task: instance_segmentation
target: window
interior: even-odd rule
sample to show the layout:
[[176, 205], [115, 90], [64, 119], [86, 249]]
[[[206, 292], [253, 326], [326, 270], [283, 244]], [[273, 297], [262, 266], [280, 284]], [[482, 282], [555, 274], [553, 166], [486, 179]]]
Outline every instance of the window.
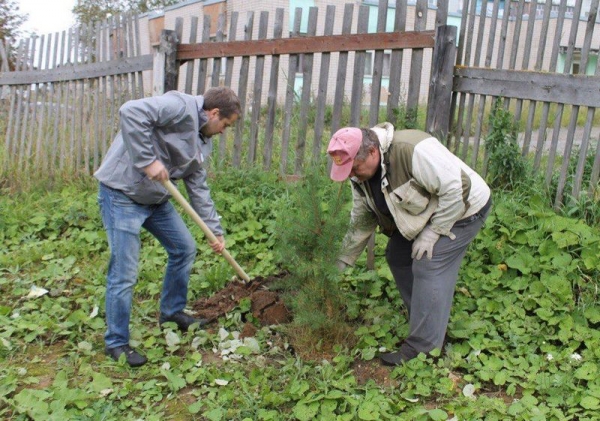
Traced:
[[[369, 51], [366, 53], [365, 66], [365, 76], [372, 76], [374, 72], [374, 68], [375, 64], [374, 62], [375, 58], [375, 51]], [[385, 50], [383, 57], [383, 66], [381, 70], [382, 77], [390, 77], [391, 52]]]

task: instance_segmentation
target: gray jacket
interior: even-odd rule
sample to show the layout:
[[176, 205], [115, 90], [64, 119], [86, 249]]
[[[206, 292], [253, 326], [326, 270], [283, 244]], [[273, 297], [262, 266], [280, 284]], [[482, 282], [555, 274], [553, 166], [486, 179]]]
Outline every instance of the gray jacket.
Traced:
[[172, 180], [183, 179], [192, 206], [215, 235], [222, 235], [223, 231], [207, 183], [207, 173], [202, 163], [211, 153], [213, 142], [198, 131], [208, 120], [202, 108], [204, 100], [202, 96], [194, 96], [171, 90], [163, 95], [129, 101], [120, 108], [120, 130], [106, 154], [100, 167], [94, 175], [100, 182], [114, 189], [120, 190], [134, 201], [143, 205], [162, 204], [171, 197], [161, 183], [149, 180], [142, 169], [158, 159], [162, 162], [168, 171]]

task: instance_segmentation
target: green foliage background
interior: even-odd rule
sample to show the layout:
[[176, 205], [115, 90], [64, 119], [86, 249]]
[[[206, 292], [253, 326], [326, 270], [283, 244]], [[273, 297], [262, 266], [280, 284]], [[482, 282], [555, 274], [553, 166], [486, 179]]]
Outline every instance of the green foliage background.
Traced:
[[[385, 237], [376, 237], [376, 271], [366, 271], [364, 255], [356, 267], [330, 279], [342, 294], [344, 318], [353, 337], [335, 344], [328, 360], [299, 358], [283, 326], [257, 327], [258, 354], [242, 347], [237, 358], [224, 361], [217, 353], [222, 341], [218, 330], [239, 331], [249, 316], [248, 305], [242, 304], [208, 330], [198, 330], [182, 335], [157, 325], [158, 299], [166, 255], [151, 236], [144, 236], [140, 272], [132, 318], [132, 344], [147, 354], [150, 363], [138, 370], [107, 360], [103, 354], [103, 302], [107, 247], [97, 208], [95, 183], [90, 180], [46, 190], [24, 192], [4, 191], [0, 198], [0, 361], [0, 418], [8, 420], [365, 420], [451, 420], [595, 420], [600, 410], [600, 307], [598, 303], [598, 281], [600, 277], [600, 229], [579, 219], [554, 213], [543, 194], [495, 191], [493, 210], [482, 232], [473, 243], [463, 263], [448, 332], [449, 343], [441, 356], [422, 356], [401, 367], [389, 370], [390, 384], [359, 381], [355, 362], [377, 364], [374, 359], [381, 346], [391, 350], [409, 327], [384, 256]], [[230, 170], [213, 174], [211, 188], [226, 229], [228, 248], [252, 277], [279, 273], [283, 267], [277, 247], [281, 211], [294, 215], [296, 201], [306, 194], [305, 184], [287, 183], [268, 173]], [[204, 244], [200, 230], [188, 222], [200, 246], [191, 281], [190, 301], [211, 295], [227, 283], [234, 272]], [[348, 220], [348, 207], [332, 213], [326, 199], [340, 186], [326, 179], [311, 188], [321, 214], [315, 221]], [[33, 285], [50, 291], [40, 298], [26, 298]], [[291, 269], [305, 264], [308, 270], [311, 263], [299, 258]]]

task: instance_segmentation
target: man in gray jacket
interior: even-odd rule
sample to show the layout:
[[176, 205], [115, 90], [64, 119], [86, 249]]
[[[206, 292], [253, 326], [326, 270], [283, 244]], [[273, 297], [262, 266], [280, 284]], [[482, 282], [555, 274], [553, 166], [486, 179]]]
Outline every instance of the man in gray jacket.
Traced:
[[333, 161], [330, 177], [336, 181], [351, 180], [353, 199], [350, 227], [344, 239], [338, 265], [342, 270], [348, 265], [353, 265], [377, 226], [389, 239], [386, 249], [386, 259], [409, 315], [409, 333], [396, 352], [381, 353], [380, 358], [385, 365], [398, 365], [417, 356], [421, 352], [426, 353], [443, 346], [460, 265], [467, 248], [482, 226], [491, 208], [491, 190], [480, 176], [429, 134], [416, 130], [395, 131], [391, 123], [384, 123], [370, 129], [344, 128], [334, 134], [327, 150]]
[[95, 176], [100, 182], [98, 199], [110, 249], [105, 305], [107, 329], [105, 336], [105, 353], [117, 361], [123, 353], [129, 366], [142, 366], [148, 359], [129, 346], [129, 327], [133, 289], [137, 280], [140, 246], [140, 233], [142, 227], [155, 236], [167, 251], [168, 261], [162, 287], [159, 323], [174, 322], [184, 332], [191, 324], [205, 325], [207, 320], [194, 318], [183, 311], [186, 305], [189, 278], [196, 251], [195, 241], [178, 213], [169, 201], [170, 196], [161, 182], [167, 180], [183, 180], [192, 206], [219, 240], [209, 245], [218, 254], [225, 248], [223, 232], [207, 183], [207, 174], [204, 164], [212, 149], [211, 137], [222, 132], [236, 121], [241, 112], [239, 99], [231, 89], [224, 87], [208, 89], [203, 96], [193, 96], [174, 91], [157, 96], [127, 102], [120, 108], [120, 129]]

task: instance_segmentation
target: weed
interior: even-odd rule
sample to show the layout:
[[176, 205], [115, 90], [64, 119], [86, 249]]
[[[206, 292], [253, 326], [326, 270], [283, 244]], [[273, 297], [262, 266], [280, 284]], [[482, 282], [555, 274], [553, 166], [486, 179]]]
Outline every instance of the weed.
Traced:
[[510, 113], [503, 108], [501, 104], [501, 98], [498, 98], [490, 116], [490, 124], [491, 128], [485, 143], [489, 156], [487, 180], [492, 188], [499, 188], [507, 190], [511, 190], [527, 180], [528, 173], [526, 163], [523, 157], [521, 156], [517, 142], [517, 128]]

